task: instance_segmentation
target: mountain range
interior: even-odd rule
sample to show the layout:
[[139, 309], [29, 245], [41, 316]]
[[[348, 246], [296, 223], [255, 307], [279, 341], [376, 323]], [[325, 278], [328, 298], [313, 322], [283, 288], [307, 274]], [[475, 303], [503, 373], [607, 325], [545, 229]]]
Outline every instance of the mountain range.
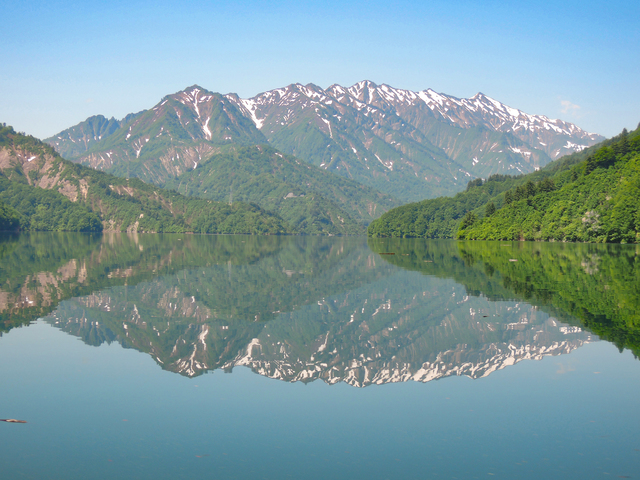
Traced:
[[[153, 108], [129, 115], [120, 121], [97, 115], [46, 140], [63, 156], [75, 162], [122, 176], [133, 176], [160, 185], [206, 163], [213, 155], [235, 151], [240, 147], [269, 143], [284, 154], [292, 155], [321, 170], [351, 179], [405, 202], [451, 194], [463, 189], [469, 180], [497, 173], [517, 174], [530, 172], [565, 154], [581, 150], [602, 140], [600, 135], [589, 133], [572, 124], [538, 115], [531, 115], [505, 105], [480, 93], [468, 99], [461, 99], [427, 90], [415, 92], [364, 81], [347, 88], [335, 84], [325, 90], [314, 85], [294, 84], [244, 99], [235, 94], [222, 95], [194, 86], [165, 97]], [[380, 205], [377, 216], [387, 209]]]

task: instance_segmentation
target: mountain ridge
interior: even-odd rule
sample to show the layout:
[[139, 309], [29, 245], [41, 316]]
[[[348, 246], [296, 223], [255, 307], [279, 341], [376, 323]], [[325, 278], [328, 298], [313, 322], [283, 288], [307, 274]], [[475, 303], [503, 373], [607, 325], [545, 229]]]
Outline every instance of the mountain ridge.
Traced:
[[480, 92], [466, 100], [428, 90], [415, 92], [362, 80], [348, 88], [335, 84], [325, 89], [313, 84], [292, 84], [244, 99], [233, 93], [222, 95], [195, 85], [165, 97], [151, 109], [127, 116], [121, 122], [94, 117], [45, 140], [71, 160], [122, 176], [136, 176], [159, 185], [192, 169], [212, 155], [225, 152], [234, 147], [269, 143], [279, 150], [328, 171], [354, 180], [405, 201], [415, 201], [458, 192], [474, 177], [486, 178], [493, 174], [516, 174], [532, 172], [564, 154], [581, 150], [603, 139], [570, 123], [540, 115], [532, 115], [506, 105]]
[[[588, 132], [572, 124], [540, 115], [531, 115], [503, 104], [480, 92], [467, 100], [441, 94], [429, 89], [417, 92], [395, 88], [385, 84], [377, 85], [370, 81], [362, 81], [346, 88], [335, 84], [324, 90], [312, 84], [296, 84], [262, 93], [248, 99], [240, 99], [235, 93], [227, 95], [265, 134], [271, 143], [284, 152], [298, 156], [317, 165], [343, 174], [387, 192], [383, 182], [358, 178], [362, 171], [381, 166], [378, 176], [390, 175], [404, 163], [413, 168], [412, 176], [425, 171], [424, 179], [429, 186], [416, 182], [423, 190], [431, 188], [431, 194], [412, 199], [428, 198], [441, 193], [437, 184], [444, 182], [453, 194], [462, 188], [460, 178], [486, 177], [496, 173], [528, 173], [567, 153], [578, 151], [605, 138]], [[291, 142], [286, 133], [296, 129], [301, 121], [327, 141], [330, 154]], [[335, 136], [341, 132], [339, 123], [350, 115], [355, 115], [351, 122], [365, 132], [350, 132], [342, 138], [342, 148]], [[429, 158], [441, 163], [440, 167], [429, 165]], [[388, 122], [388, 128], [378, 128], [384, 122]], [[375, 135], [367, 135], [367, 128]], [[375, 117], [368, 123], [366, 117]]]

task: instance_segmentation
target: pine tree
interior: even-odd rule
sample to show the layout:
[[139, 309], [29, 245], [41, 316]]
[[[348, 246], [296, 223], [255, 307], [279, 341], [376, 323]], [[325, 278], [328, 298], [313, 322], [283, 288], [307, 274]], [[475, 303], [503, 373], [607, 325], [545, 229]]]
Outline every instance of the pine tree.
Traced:
[[486, 207], [485, 212], [485, 217], [488, 217], [494, 214], [496, 210], [496, 208], [493, 202], [489, 202]]

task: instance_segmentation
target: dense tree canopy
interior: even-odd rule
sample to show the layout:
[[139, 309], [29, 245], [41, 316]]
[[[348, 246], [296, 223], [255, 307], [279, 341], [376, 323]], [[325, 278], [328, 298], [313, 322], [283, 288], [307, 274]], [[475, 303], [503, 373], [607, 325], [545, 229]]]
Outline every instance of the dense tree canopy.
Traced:
[[444, 197], [406, 205], [389, 211], [370, 225], [368, 231], [370, 237], [462, 238], [467, 239], [520, 240], [549, 240], [627, 243], [640, 241], [640, 210], [637, 200], [640, 196], [640, 129], [630, 133], [625, 131], [619, 136], [576, 154], [570, 155], [550, 164], [542, 170], [521, 176], [492, 176], [486, 182], [478, 178], [468, 183], [467, 190], [452, 197]]
[[587, 242], [636, 243], [640, 241], [640, 153], [640, 131], [629, 134], [625, 131], [610, 143], [598, 149], [584, 161], [567, 170], [536, 183], [530, 180], [509, 191], [505, 197], [505, 205], [494, 213], [472, 223], [460, 223], [458, 238], [501, 240], [554, 240]]

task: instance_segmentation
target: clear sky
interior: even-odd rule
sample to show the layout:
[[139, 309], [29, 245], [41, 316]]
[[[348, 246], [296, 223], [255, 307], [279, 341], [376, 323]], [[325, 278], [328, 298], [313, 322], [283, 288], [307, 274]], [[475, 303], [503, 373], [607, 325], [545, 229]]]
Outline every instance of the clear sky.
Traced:
[[43, 139], [98, 113], [119, 119], [130, 113], [153, 107], [162, 97], [194, 84], [219, 93], [237, 92], [243, 98], [296, 82], [316, 84], [324, 88], [336, 83], [347, 87], [363, 79], [417, 91], [429, 88], [458, 97], [470, 97], [479, 91], [522, 111], [572, 121], [586, 130], [612, 137], [624, 128], [634, 129], [640, 121], [640, 1], [460, 1], [456, 0], [414, 1], [227, 1], [45, 0], [0, 1], [0, 44], [0, 121]]

